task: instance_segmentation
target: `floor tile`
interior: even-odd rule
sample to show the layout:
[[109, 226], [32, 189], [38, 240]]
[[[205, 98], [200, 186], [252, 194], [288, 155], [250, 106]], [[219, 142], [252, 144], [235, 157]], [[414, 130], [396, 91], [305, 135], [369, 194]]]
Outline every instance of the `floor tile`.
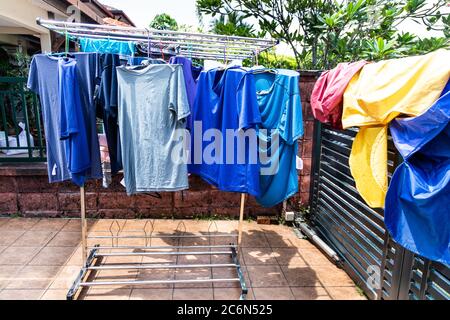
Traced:
[[61, 230], [68, 222], [70, 220], [66, 219], [61, 219], [50, 218], [46, 219], [41, 219], [29, 230], [34, 231], [52, 231], [57, 232]]
[[90, 288], [85, 295], [81, 296], [83, 300], [128, 300], [130, 297], [131, 293], [131, 289], [125, 288], [127, 289], [121, 288], [113, 288], [109, 287], [107, 288]]
[[[212, 278], [212, 272], [210, 268], [196, 268], [194, 269], [177, 269], [174, 275], [174, 279], [179, 280], [206, 280]], [[211, 288], [213, 283], [209, 282], [207, 283], [179, 283], [175, 284], [175, 288]]]
[[212, 300], [213, 298], [213, 289], [211, 288], [175, 288], [173, 294], [173, 300]]
[[311, 249], [300, 249], [299, 252], [301, 256], [309, 266], [331, 266], [335, 265], [318, 249], [315, 248]]
[[[213, 278], [216, 279], [231, 279], [238, 278], [237, 269], [233, 267], [231, 268], [213, 268]], [[213, 284], [214, 288], [240, 288], [240, 282], [216, 282], [214, 283]], [[245, 273], [244, 271], [241, 272]]]
[[[240, 300], [241, 292], [241, 288], [235, 287], [237, 288], [214, 288], [214, 300]], [[245, 300], [253, 300], [254, 298], [252, 289], [248, 289], [248, 292]]]
[[25, 231], [30, 229], [39, 221], [38, 219], [26, 218], [13, 218], [8, 220], [7, 223], [1, 225], [2, 232], [7, 230], [12, 231]]
[[321, 285], [319, 278], [314, 269], [306, 266], [280, 266], [287, 280], [287, 283], [291, 286], [317, 286]]
[[278, 255], [271, 250], [273, 249], [267, 248], [253, 248], [247, 247], [249, 248], [242, 248], [243, 255], [244, 261], [246, 266], [253, 265], [267, 265], [278, 264], [277, 262], [276, 255]]
[[47, 231], [27, 231], [12, 244], [11, 245], [11, 246], [18, 247], [22, 247], [35, 246], [33, 247], [43, 246], [47, 244], [50, 240], [56, 233], [57, 232]]
[[155, 288], [153, 289], [133, 289], [131, 293], [130, 300], [172, 300], [172, 297], [173, 289]]
[[47, 246], [52, 247], [74, 247], [80, 244], [81, 240], [81, 233], [79, 232], [67, 232], [61, 231], [55, 236], [54, 236], [48, 244]]
[[9, 282], [5, 289], [44, 289], [48, 288], [58, 272], [61, 267], [55, 266], [26, 266], [18, 272], [14, 277], [14, 280]]
[[241, 247], [259, 247], [268, 248], [269, 244], [266, 238], [262, 232], [254, 232], [251, 231], [243, 233]]
[[304, 259], [300, 256], [299, 251], [297, 248], [276, 248], [272, 249], [277, 261], [280, 266], [282, 265], [293, 266], [306, 266], [306, 263]]
[[291, 290], [296, 300], [330, 300], [331, 298], [326, 289], [320, 286], [315, 286], [317, 287], [291, 287]]
[[[138, 273], [136, 280], [141, 281], [157, 281], [174, 280], [174, 273], [175, 273], [174, 269], [141, 269]], [[153, 284], [137, 285], [133, 288], [140, 289], [151, 289], [155, 288], [160, 289], [170, 289], [174, 286], [172, 283], [166, 284], [163, 283], [159, 284]]]
[[0, 246], [9, 246], [14, 243], [17, 239], [25, 233], [25, 231], [5, 231], [1, 230], [0, 233]]
[[0, 265], [18, 265], [22, 266], [28, 264], [36, 255], [41, 249], [41, 247], [13, 247], [11, 246], [3, 251], [0, 255]]
[[45, 290], [34, 290], [24, 289], [22, 290], [2, 290], [0, 293], [0, 300], [39, 300], [42, 295], [44, 294]]
[[267, 288], [253, 288], [253, 293], [255, 297], [256, 300], [294, 300], [294, 297], [289, 287], [271, 287]]
[[31, 261], [29, 264], [32, 265], [55, 266], [62, 266], [67, 263], [69, 259], [75, 250], [74, 248], [70, 247], [44, 247]]
[[331, 296], [334, 300], [366, 300], [365, 296], [360, 293], [357, 289], [357, 288], [353, 286], [348, 286], [350, 287], [327, 287], [327, 290]]
[[16, 275], [22, 268], [17, 266], [8, 266], [0, 265], [0, 290], [2, 289], [9, 283], [11, 279], [14, 279]]
[[286, 280], [280, 267], [276, 265], [269, 266], [248, 266], [247, 269], [249, 275], [250, 281], [250, 285], [252, 288], [261, 287], [275, 287], [286, 286], [289, 284]]
[[331, 286], [354, 286], [353, 282], [347, 274], [341, 269], [335, 266], [317, 266], [313, 268], [324, 287]]
[[59, 268], [59, 272], [57, 273], [50, 286], [49, 289], [54, 290], [61, 290], [63, 289], [67, 291], [72, 285], [76, 278], [80, 272], [81, 269], [80, 266], [75, 266], [67, 265], [63, 267], [57, 267]]
[[45, 292], [41, 298], [41, 300], [66, 300], [67, 290], [57, 289], [50, 289], [46, 291]]

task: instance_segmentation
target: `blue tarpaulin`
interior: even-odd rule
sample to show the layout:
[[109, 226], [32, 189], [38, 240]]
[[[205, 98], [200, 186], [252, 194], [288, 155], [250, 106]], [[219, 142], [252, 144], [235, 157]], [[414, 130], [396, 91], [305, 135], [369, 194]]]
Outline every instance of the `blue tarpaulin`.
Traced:
[[402, 156], [404, 161], [395, 171], [390, 183], [386, 198], [385, 209], [385, 224], [393, 239], [402, 246], [424, 257], [434, 261], [450, 264], [450, 102], [450, 81], [438, 100], [424, 113], [416, 117], [410, 118], [397, 119], [391, 122], [390, 129], [396, 147]]

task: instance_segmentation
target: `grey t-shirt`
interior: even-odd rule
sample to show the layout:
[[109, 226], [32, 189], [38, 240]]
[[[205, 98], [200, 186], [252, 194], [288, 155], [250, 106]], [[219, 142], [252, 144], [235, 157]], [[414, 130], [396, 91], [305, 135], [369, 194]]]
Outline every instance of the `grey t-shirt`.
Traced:
[[118, 89], [118, 118], [120, 131], [124, 176], [127, 194], [154, 191], [173, 191], [187, 189], [188, 185], [187, 164], [181, 161], [173, 161], [172, 154], [175, 150], [181, 150], [178, 132], [186, 127], [186, 118], [190, 113], [182, 67], [178, 65], [150, 65], [144, 68], [117, 67]]

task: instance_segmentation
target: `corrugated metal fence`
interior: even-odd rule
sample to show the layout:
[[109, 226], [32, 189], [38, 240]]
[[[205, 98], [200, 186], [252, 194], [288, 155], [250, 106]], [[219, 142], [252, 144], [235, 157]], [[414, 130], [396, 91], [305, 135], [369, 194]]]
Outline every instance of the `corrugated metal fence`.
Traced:
[[[315, 122], [314, 136], [310, 212], [309, 220], [316, 230], [327, 243], [336, 250], [343, 260], [342, 266], [353, 279], [364, 291], [369, 298], [393, 300], [398, 299], [433, 299], [450, 300], [450, 267], [424, 259], [399, 246], [390, 239], [385, 229], [383, 219], [383, 210], [370, 208], [359, 195], [349, 169], [348, 160], [353, 140], [358, 130], [335, 130], [328, 126]], [[392, 141], [389, 141], [388, 167], [390, 176], [400, 160]]]

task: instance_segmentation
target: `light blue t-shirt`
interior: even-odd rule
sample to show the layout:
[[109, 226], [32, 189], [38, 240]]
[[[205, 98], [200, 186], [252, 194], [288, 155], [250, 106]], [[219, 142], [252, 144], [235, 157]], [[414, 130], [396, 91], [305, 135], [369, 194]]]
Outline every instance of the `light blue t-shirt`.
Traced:
[[[271, 207], [285, 200], [298, 192], [298, 177], [296, 169], [296, 158], [298, 147], [297, 141], [303, 134], [302, 111], [299, 87], [299, 73], [291, 70], [278, 69], [273, 72], [256, 72], [254, 76], [256, 91], [256, 96], [258, 103], [262, 122], [258, 129], [264, 129], [268, 131], [258, 130], [261, 172], [260, 177], [260, 183], [261, 195], [255, 198], [260, 204], [266, 207]], [[279, 148], [275, 148], [274, 139], [278, 139]], [[262, 153], [267, 157], [261, 157]], [[273, 173], [269, 168], [274, 169]]]
[[172, 153], [181, 155], [183, 144], [175, 133], [184, 133], [186, 118], [190, 113], [182, 67], [178, 65], [150, 65], [144, 68], [128, 67], [122, 66], [117, 68], [118, 84], [118, 117], [121, 140], [122, 157], [125, 183], [127, 194], [155, 191], [174, 191], [188, 188], [187, 164], [178, 157], [172, 158]]
[[88, 171], [91, 166], [91, 160], [86, 128], [86, 120], [81, 103], [77, 72], [77, 65], [75, 59], [60, 59], [58, 62], [60, 117], [60, 139], [65, 141], [66, 158], [68, 169], [72, 176], [72, 181], [79, 186], [84, 185]]
[[135, 46], [134, 42], [130, 41], [122, 41], [107, 39], [79, 38], [81, 50], [84, 52], [107, 53], [123, 55], [133, 55], [135, 52]]
[[[71, 179], [72, 177], [68, 168], [68, 164], [66, 156], [66, 146], [65, 142], [60, 140], [61, 124], [61, 114], [58, 81], [58, 61], [63, 58], [50, 56], [43, 54], [39, 54], [34, 56], [31, 63], [27, 87], [39, 95], [43, 119], [46, 141], [47, 161], [49, 182], [58, 182]], [[91, 162], [91, 166], [87, 173], [87, 177], [100, 179], [102, 176], [98, 138], [96, 126], [96, 115], [94, 101], [94, 93], [97, 74], [98, 62], [98, 56], [94, 53], [74, 53], [73, 55], [77, 63], [77, 76], [80, 93], [82, 110], [86, 116], [86, 131], [88, 139], [88, 147], [90, 151]]]

